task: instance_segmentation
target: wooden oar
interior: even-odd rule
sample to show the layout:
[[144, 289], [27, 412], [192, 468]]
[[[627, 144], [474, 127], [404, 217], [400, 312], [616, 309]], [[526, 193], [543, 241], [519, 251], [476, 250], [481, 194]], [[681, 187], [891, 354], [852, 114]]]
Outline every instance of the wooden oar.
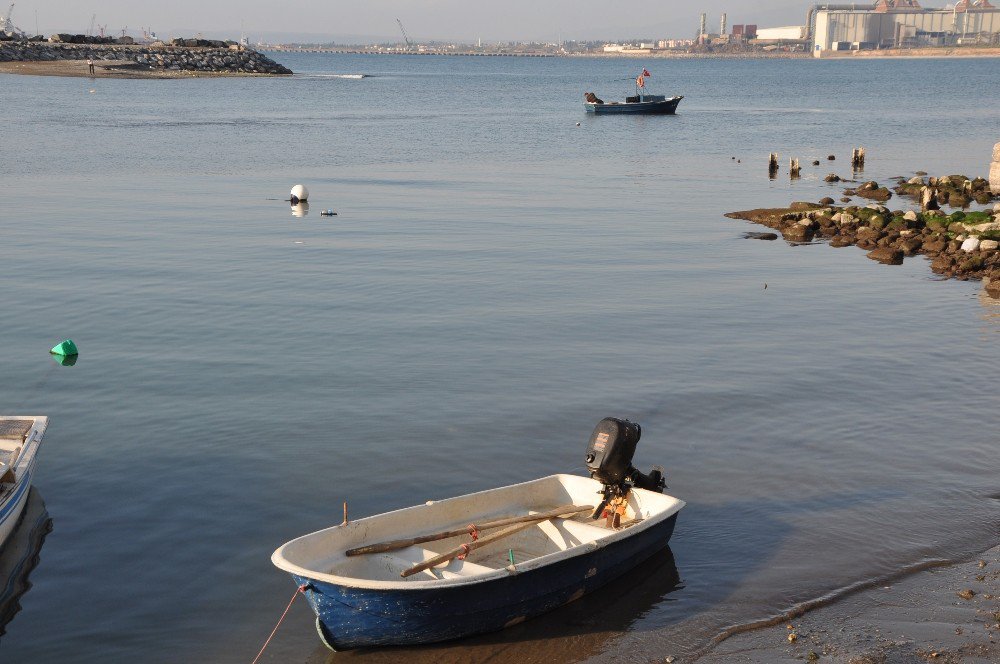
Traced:
[[569, 512], [564, 511], [556, 514], [546, 513], [548, 515], [531, 515], [535, 517], [541, 517], [531, 522], [523, 523], [507, 529], [481, 538], [455, 548], [449, 551], [417, 564], [402, 572], [400, 576], [404, 578], [412, 575], [462, 555], [517, 533], [540, 523], [557, 517], [563, 514], [567, 514], [593, 510], [593, 506], [578, 508], [574, 506]]
[[[363, 546], [346, 551], [346, 556], [354, 556], [373, 553], [380, 553], [405, 548], [424, 542], [433, 541], [470, 533], [470, 528], [467, 526], [462, 528], [404, 539], [395, 540]], [[572, 505], [565, 505], [558, 508], [537, 514], [503, 518], [474, 524], [476, 530], [480, 531], [519, 523], [540, 521], [559, 516], [594, 510], [593, 506], [579, 507]]]

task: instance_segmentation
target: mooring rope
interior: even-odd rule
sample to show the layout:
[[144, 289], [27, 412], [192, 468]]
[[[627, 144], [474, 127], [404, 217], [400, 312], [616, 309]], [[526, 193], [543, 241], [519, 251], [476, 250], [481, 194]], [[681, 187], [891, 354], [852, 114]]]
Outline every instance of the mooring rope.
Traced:
[[308, 588], [308, 584], [303, 584], [298, 586], [284, 612], [260, 650], [254, 659], [251, 664], [256, 664], [261, 657], [287, 615], [296, 599], [300, 594], [304, 594], [305, 590]]

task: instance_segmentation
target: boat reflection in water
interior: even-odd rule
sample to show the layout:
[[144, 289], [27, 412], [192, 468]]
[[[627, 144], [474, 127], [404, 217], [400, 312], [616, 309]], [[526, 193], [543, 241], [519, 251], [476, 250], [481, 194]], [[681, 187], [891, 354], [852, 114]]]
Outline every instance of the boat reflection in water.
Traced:
[[342, 664], [355, 658], [363, 658], [366, 663], [387, 664], [404, 660], [409, 663], [426, 664], [479, 661], [564, 662], [572, 652], [572, 661], [580, 661], [603, 651], [613, 639], [627, 632], [652, 609], [666, 601], [671, 601], [670, 594], [683, 588], [671, 548], [667, 546], [608, 585], [549, 613], [504, 630], [458, 640], [429, 645], [364, 649], [334, 653], [320, 647], [308, 661]]
[[32, 486], [20, 520], [0, 551], [0, 582], [4, 583], [0, 591], [0, 637], [6, 633], [6, 627], [21, 609], [19, 599], [32, 587], [28, 577], [39, 561], [40, 550], [46, 536], [52, 529], [52, 522], [43, 500], [37, 490]]

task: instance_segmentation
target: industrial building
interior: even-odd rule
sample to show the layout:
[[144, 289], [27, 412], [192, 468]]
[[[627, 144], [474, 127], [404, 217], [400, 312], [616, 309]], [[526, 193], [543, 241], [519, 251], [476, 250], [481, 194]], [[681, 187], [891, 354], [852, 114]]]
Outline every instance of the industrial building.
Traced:
[[947, 9], [922, 8], [916, 0], [880, 0], [868, 9], [859, 9], [857, 4], [844, 5], [818, 4], [808, 11], [807, 31], [815, 58], [834, 51], [974, 45], [1000, 45], [1000, 11], [987, 0], [961, 0]]

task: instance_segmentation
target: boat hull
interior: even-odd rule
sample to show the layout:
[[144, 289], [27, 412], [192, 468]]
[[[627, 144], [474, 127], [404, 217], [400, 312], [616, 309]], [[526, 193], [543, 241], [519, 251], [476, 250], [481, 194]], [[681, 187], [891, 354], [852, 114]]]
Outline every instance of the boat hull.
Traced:
[[536, 568], [479, 583], [429, 589], [375, 589], [344, 586], [293, 574], [296, 583], [306, 585], [305, 595], [317, 618], [317, 627], [323, 640], [330, 649], [341, 650], [375, 646], [410, 645], [443, 641], [503, 629], [566, 604], [612, 581], [647, 559], [665, 546], [673, 532], [677, 517], [676, 513], [651, 527], [603, 547]]
[[607, 103], [603, 104], [585, 103], [585, 108], [588, 113], [599, 114], [636, 114], [669, 115], [675, 114], [678, 106], [683, 97], [675, 97], [662, 101], [623, 103]]
[[48, 419], [43, 417], [23, 418], [2, 417], [2, 420], [16, 419], [34, 421], [24, 443], [17, 446], [23, 450], [8, 471], [13, 471], [16, 479], [13, 485], [3, 484], [0, 490], [0, 550], [17, 525], [27, 500], [33, 477], [36, 456]]

